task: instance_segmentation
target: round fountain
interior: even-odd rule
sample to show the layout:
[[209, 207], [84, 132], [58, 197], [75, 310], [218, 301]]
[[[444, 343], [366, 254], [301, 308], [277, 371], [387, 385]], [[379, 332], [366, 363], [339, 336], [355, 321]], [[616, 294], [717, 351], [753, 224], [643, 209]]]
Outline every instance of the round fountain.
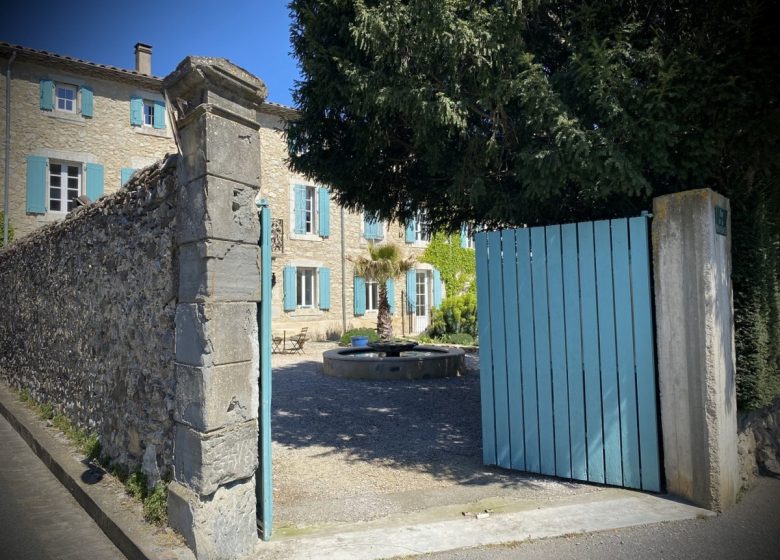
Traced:
[[407, 379], [433, 379], [461, 375], [465, 373], [465, 352], [461, 349], [422, 345], [407, 341], [380, 341], [364, 347], [337, 348], [323, 353], [323, 368], [326, 375], [345, 378], [380, 380]]

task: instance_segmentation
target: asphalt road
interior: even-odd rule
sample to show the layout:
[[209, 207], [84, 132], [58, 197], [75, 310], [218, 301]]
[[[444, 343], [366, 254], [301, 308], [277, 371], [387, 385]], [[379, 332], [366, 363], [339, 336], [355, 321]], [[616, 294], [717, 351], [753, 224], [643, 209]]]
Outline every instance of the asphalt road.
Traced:
[[125, 556], [117, 549], [71, 495], [51, 473], [2, 415], [0, 415], [0, 560], [124, 560]]
[[564, 560], [597, 559], [601, 560], [624, 559], [640, 560], [644, 559], [685, 560], [703, 559], [710, 560], [727, 560], [780, 559], [780, 477], [761, 477], [755, 487], [737, 504], [719, 517], [637, 527], [619, 530], [493, 547], [483, 547], [415, 557], [428, 560]]

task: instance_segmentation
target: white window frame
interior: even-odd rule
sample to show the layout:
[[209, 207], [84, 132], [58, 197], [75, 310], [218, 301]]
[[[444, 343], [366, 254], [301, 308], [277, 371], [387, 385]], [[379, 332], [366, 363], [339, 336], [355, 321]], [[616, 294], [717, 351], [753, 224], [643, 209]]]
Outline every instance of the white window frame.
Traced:
[[[54, 82], [54, 109], [60, 112], [72, 114], [77, 114], [79, 109], [79, 88], [77, 85], [61, 82]], [[60, 90], [69, 91], [73, 93], [73, 98], [71, 99], [60, 96]], [[64, 104], [71, 103], [72, 107], [69, 109], [60, 107], [60, 101], [63, 101]]]
[[[78, 162], [59, 160], [49, 160], [47, 168], [46, 199], [46, 207], [48, 212], [59, 214], [66, 214], [76, 207], [75, 201], [72, 208], [68, 208], [68, 201], [69, 179], [73, 178], [70, 174], [69, 167], [75, 167], [77, 171], [76, 179], [77, 181], [77, 190], [74, 199], [84, 193], [84, 173], [83, 164]], [[60, 210], [54, 210], [51, 208], [52, 200], [56, 200], [60, 202]], [[59, 189], [59, 198], [55, 199], [51, 197], [52, 189]], [[60, 186], [52, 186], [53, 177], [59, 177]], [[52, 173], [52, 166], [60, 166], [59, 173]]]
[[475, 238], [474, 240], [475, 229], [469, 224], [467, 224], [466, 229], [466, 248], [471, 249], [475, 249]]
[[415, 316], [427, 316], [430, 308], [430, 295], [429, 291], [431, 287], [431, 272], [428, 270], [423, 270], [417, 269], [415, 276], [416, 289], [415, 312]]
[[316, 223], [318, 218], [317, 213], [318, 202], [317, 197], [317, 188], [311, 185], [306, 185], [306, 194], [305, 198], [306, 202], [305, 217], [305, 222], [304, 235], [314, 235], [316, 231]]
[[365, 301], [365, 312], [377, 312], [379, 305], [379, 291], [378, 282], [371, 280], [366, 280], [365, 283], [366, 294]]
[[[312, 309], [317, 307], [318, 271], [316, 267], [296, 267], [296, 307], [300, 309]], [[308, 286], [310, 293], [305, 292]]]
[[[149, 128], [154, 128], [155, 122], [155, 105], [154, 101], [147, 99], [142, 99], [142, 127]], [[147, 121], [147, 117], [151, 117], [148, 123]]]
[[426, 243], [430, 242], [431, 236], [430, 228], [425, 215], [423, 212], [418, 212], [414, 222], [415, 239], [415, 243]]

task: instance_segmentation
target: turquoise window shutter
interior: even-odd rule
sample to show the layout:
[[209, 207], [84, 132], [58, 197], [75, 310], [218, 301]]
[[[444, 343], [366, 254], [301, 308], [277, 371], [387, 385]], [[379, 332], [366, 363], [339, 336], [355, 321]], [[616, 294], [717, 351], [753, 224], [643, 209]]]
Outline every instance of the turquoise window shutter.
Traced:
[[415, 220], [413, 219], [406, 224], [405, 233], [405, 241], [408, 243], [413, 243], [415, 240]]
[[121, 168], [120, 175], [120, 186], [124, 186], [130, 179], [135, 170], [134, 168]]
[[373, 239], [373, 225], [372, 221], [370, 217], [367, 213], [364, 213], [364, 217], [363, 232], [365, 239]]
[[143, 122], [143, 99], [134, 95], [130, 100], [130, 108], [131, 112], [130, 117], [130, 121], [132, 126], [142, 126]]
[[92, 201], [96, 201], [104, 193], [104, 168], [101, 164], [87, 163], [86, 166], [86, 194]]
[[165, 104], [163, 101], [155, 100], [154, 103], [154, 129], [165, 129]]
[[296, 288], [296, 268], [287, 266], [283, 270], [283, 303], [284, 311], [291, 311], [295, 310], [297, 305]]
[[468, 228], [466, 224], [461, 225], [460, 238], [460, 244], [461, 248], [468, 248]]
[[53, 81], [48, 79], [40, 79], [40, 109], [50, 111], [53, 109]]
[[407, 295], [407, 306], [409, 313], [415, 314], [416, 298], [416, 270], [408, 270], [407, 273], [406, 283]]
[[303, 185], [296, 185], [294, 187], [294, 233], [299, 234], [306, 233], [306, 219], [305, 215], [306, 209], [306, 187]]
[[365, 314], [366, 306], [366, 287], [365, 278], [356, 276], [354, 278], [354, 295], [353, 299], [354, 303], [354, 316], [361, 316]]
[[26, 211], [29, 213], [46, 213], [46, 194], [47, 172], [48, 163], [47, 158], [43, 157], [29, 155], [27, 159], [26, 201]]
[[88, 86], [82, 86], [80, 92], [81, 90], [81, 112], [82, 116], [87, 117], [93, 117], [93, 90]]
[[328, 310], [331, 308], [330, 291], [330, 269], [324, 267], [319, 269], [319, 307], [323, 310]]
[[327, 238], [330, 234], [329, 195], [328, 189], [322, 187], [318, 189], [319, 199], [319, 235]]
[[440, 307], [442, 299], [442, 285], [440, 271], [434, 268], [433, 271], [433, 307], [437, 308]]
[[395, 314], [395, 291], [394, 280], [391, 278], [386, 281], [387, 300], [388, 299], [390, 313], [391, 315]]

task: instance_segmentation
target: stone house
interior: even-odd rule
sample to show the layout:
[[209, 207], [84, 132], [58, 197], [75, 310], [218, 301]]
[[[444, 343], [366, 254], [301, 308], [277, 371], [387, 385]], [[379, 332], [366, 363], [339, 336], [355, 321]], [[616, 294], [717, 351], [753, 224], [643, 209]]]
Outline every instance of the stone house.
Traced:
[[[151, 75], [151, 47], [140, 43], [135, 46], [135, 70], [126, 70], [0, 42], [3, 76], [0, 82], [0, 135], [6, 138], [6, 117], [11, 118], [10, 137], [1, 156], [0, 180], [4, 185], [8, 168], [8, 214], [18, 239], [45, 224], [65, 217], [83, 194], [92, 200], [121, 188], [135, 169], [144, 167], [177, 149], [160, 77]], [[329, 196], [328, 189], [290, 171], [286, 162], [287, 150], [283, 134], [285, 123], [296, 115], [294, 109], [266, 101], [258, 113], [261, 159], [261, 196], [269, 201], [273, 222], [272, 290], [274, 329], [292, 334], [307, 326], [315, 337], [335, 336], [352, 327], [374, 327], [376, 323], [378, 286], [354, 275], [351, 258], [365, 254], [369, 243], [389, 241], [402, 245], [407, 255], [419, 257], [431, 238], [421, 218], [409, 224], [381, 223], [366, 216], [341, 209]], [[437, 269], [419, 261], [415, 269], [387, 286], [397, 335], [419, 333], [427, 327], [431, 309], [440, 303], [444, 289]], [[10, 107], [5, 101], [10, 82]], [[462, 244], [470, 243], [464, 235]]]

